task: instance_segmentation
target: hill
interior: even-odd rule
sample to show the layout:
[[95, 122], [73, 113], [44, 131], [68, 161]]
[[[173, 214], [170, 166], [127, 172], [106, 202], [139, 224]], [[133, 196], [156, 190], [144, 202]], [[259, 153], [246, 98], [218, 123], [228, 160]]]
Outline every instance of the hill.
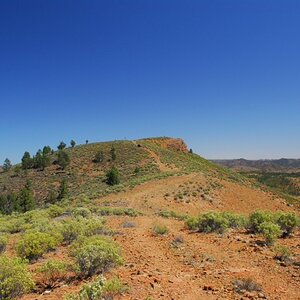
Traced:
[[[105, 299], [242, 299], [298, 299], [300, 251], [298, 245], [300, 231], [295, 227], [287, 238], [278, 238], [277, 243], [290, 251], [289, 260], [279, 260], [276, 255], [277, 248], [265, 243], [266, 233], [250, 231], [248, 216], [257, 210], [265, 210], [264, 220], [268, 220], [267, 226], [285, 229], [279, 221], [299, 213], [297, 206], [290, 207], [283, 198], [243, 175], [217, 165], [189, 151], [183, 140], [163, 137], [128, 141], [117, 141], [76, 146], [65, 150], [70, 155], [70, 165], [63, 171], [56, 163], [57, 152], [51, 153], [51, 165], [43, 170], [32, 170], [17, 172], [13, 169], [0, 174], [0, 187], [3, 193], [18, 192], [24, 185], [27, 179], [31, 179], [34, 196], [38, 201], [39, 209], [0, 217], [0, 230], [8, 240], [3, 252], [9, 258], [23, 255], [29, 258], [29, 263], [26, 267], [36, 284], [35, 288], [23, 292], [22, 300], [43, 299], [47, 300], [64, 299], [66, 294], [75, 293], [98, 278], [101, 273], [109, 280], [114, 279], [102, 292]], [[47, 201], [48, 191], [57, 189], [62, 179], [67, 181], [69, 195], [51, 205]], [[204, 232], [197, 228], [197, 215], [213, 211], [208, 228]], [[107, 185], [106, 174], [113, 167], [118, 169], [121, 183], [114, 185]], [[41, 237], [47, 237], [41, 244], [52, 242], [48, 249], [35, 253]], [[94, 163], [95, 154], [100, 150], [103, 154], [103, 161]], [[64, 270], [58, 262], [68, 263], [68, 272]], [[67, 299], [93, 299], [77, 297]], [[116, 156], [112, 159], [112, 147]], [[28, 255], [34, 251], [36, 256]], [[89, 273], [83, 273], [88, 267]], [[122, 264], [118, 255], [122, 256]]]
[[239, 171], [246, 171], [269, 172], [300, 172], [300, 159], [292, 159], [280, 158], [282, 159], [258, 160], [235, 159], [229, 160], [212, 160], [213, 162], [222, 166], [230, 168]]

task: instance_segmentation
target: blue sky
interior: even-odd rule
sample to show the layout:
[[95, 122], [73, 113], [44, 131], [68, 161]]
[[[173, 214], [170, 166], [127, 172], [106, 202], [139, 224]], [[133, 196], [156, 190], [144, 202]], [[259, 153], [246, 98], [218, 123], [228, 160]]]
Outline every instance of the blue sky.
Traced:
[[79, 144], [86, 140], [97, 141], [120, 139], [133, 139], [152, 136], [171, 136], [184, 138], [194, 151], [208, 158], [261, 158], [300, 157], [300, 118], [300, 1], [254, 0], [209, 0], [205, 1], [129, 0], [80, 0], [25, 0], [1, 0], [0, 5], [0, 164], [7, 157], [17, 163], [26, 149], [34, 154], [37, 149], [49, 144], [54, 147], [62, 140], [68, 142], [74, 138]]

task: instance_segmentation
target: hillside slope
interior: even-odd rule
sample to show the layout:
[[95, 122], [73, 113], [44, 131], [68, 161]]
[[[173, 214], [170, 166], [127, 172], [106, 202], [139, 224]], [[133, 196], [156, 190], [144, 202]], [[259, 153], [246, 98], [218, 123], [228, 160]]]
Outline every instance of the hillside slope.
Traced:
[[[70, 194], [69, 198], [57, 203], [63, 213], [47, 219], [43, 219], [53, 207], [30, 212], [23, 215], [26, 221], [25, 234], [30, 222], [35, 225], [45, 228], [45, 222], [52, 222], [58, 229], [60, 223], [75, 218], [75, 212], [79, 210], [86, 218], [90, 218], [86, 212], [92, 213], [92, 220], [99, 216], [105, 220], [106, 232], [120, 246], [124, 262], [123, 266], [118, 266], [105, 273], [106, 278], [118, 277], [129, 289], [113, 295], [113, 299], [134, 299], [138, 300], [161, 299], [189, 300], [224, 299], [299, 299], [300, 266], [299, 229], [288, 238], [280, 240], [280, 244], [290, 248], [295, 263], [285, 265], [275, 259], [275, 248], [265, 246], [261, 235], [251, 234], [244, 228], [234, 228], [222, 234], [213, 233], [209, 234], [188, 230], [185, 223], [187, 217], [210, 211], [224, 212], [229, 211], [245, 215], [259, 209], [271, 211], [294, 212], [297, 208], [288, 206], [284, 200], [266, 189], [262, 189], [244, 176], [216, 165], [195, 154], [188, 153], [186, 145], [180, 139], [162, 138], [131, 141], [119, 141], [78, 146], [67, 150], [71, 158], [71, 165], [62, 171], [56, 164], [43, 171], [29, 170], [28, 174], [14, 175], [14, 171], [1, 174], [1, 185], [5, 185], [7, 190], [17, 190], [29, 177], [33, 182], [35, 193], [42, 205], [50, 186], [59, 184], [61, 178], [67, 179]], [[39, 267], [51, 259], [73, 262], [69, 255], [72, 245], [63, 244], [51, 251], [43, 254], [41, 258], [32, 261], [28, 267], [37, 285], [36, 290], [19, 298], [23, 300], [41, 299], [46, 300], [64, 299], [66, 293], [76, 293], [88, 282], [92, 281], [96, 277], [81, 279], [71, 274], [68, 280], [59, 280], [54, 288], [42, 289]], [[236, 292], [233, 283], [237, 280], [250, 278], [262, 287], [261, 292]], [[16, 245], [24, 234], [24, 228], [12, 233], [4, 254], [11, 257], [16, 255]], [[105, 172], [115, 165], [120, 171], [121, 183], [110, 187], [105, 181]], [[103, 151], [105, 159], [102, 163], [94, 163], [93, 158], [99, 149]], [[0, 231], [7, 222], [15, 220], [16, 216], [0, 217]], [[163, 229], [165, 225], [168, 231], [164, 234], [157, 234], [154, 230], [155, 226]], [[109, 154], [112, 146], [116, 149], [116, 160], [112, 161]]]

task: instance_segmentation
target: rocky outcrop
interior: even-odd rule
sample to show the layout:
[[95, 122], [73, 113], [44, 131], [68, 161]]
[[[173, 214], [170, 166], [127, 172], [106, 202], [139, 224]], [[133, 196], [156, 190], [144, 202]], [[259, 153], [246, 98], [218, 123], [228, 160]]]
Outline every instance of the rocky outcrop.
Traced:
[[183, 140], [179, 138], [171, 138], [165, 137], [167, 138], [151, 138], [146, 140], [149, 141], [159, 145], [164, 148], [186, 153], [188, 152], [188, 150], [187, 146]]

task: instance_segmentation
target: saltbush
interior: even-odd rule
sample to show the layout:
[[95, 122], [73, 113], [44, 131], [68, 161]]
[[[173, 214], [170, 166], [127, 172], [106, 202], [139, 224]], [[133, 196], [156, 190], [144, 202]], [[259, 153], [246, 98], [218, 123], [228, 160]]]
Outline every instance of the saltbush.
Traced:
[[277, 224], [279, 225], [284, 235], [285, 236], [289, 236], [293, 231], [299, 224], [299, 219], [296, 215], [295, 213], [290, 212], [284, 213], [286, 212], [280, 212], [275, 215], [276, 223]]
[[29, 231], [24, 234], [21, 239], [17, 242], [16, 247], [16, 252], [21, 258], [25, 258], [31, 260], [36, 259], [40, 257], [48, 251], [53, 250], [57, 247], [60, 241], [56, 239], [52, 234], [47, 233], [35, 231]]
[[166, 235], [169, 231], [170, 230], [166, 227], [168, 226], [158, 224], [154, 226], [152, 230], [155, 235]]
[[34, 286], [34, 282], [31, 278], [30, 274], [27, 270], [26, 265], [21, 259], [15, 258], [11, 259], [5, 256], [0, 256], [0, 299], [11, 299], [18, 298], [25, 293], [29, 292]]
[[229, 228], [229, 221], [223, 216], [219, 213], [213, 212], [208, 212], [203, 214], [198, 218], [197, 225], [197, 229], [199, 232], [210, 233], [212, 232], [223, 233]]
[[86, 218], [90, 217], [91, 216], [91, 212], [88, 208], [84, 207], [78, 207], [73, 210], [73, 215], [78, 217], [79, 216]]
[[262, 223], [267, 222], [273, 222], [274, 218], [272, 214], [270, 212], [262, 211], [254, 211], [249, 217], [249, 222], [248, 226], [250, 231], [254, 233], [259, 233], [261, 232], [260, 229]]
[[65, 280], [67, 276], [68, 271], [71, 267], [66, 263], [61, 261], [55, 260], [49, 260], [39, 267], [37, 270], [40, 274], [40, 280], [42, 284], [45, 288], [53, 288], [61, 281]]
[[259, 231], [264, 237], [267, 245], [273, 245], [276, 240], [282, 233], [281, 229], [280, 229], [279, 225], [275, 224], [272, 222], [263, 222], [259, 227]]
[[87, 238], [83, 238], [74, 243], [72, 246], [70, 254], [74, 257], [79, 269], [81, 277], [87, 277], [91, 276], [95, 274], [101, 273], [114, 266], [122, 263], [122, 259], [120, 255], [120, 251], [113, 241], [109, 240], [106, 238], [98, 236], [95, 236]]

